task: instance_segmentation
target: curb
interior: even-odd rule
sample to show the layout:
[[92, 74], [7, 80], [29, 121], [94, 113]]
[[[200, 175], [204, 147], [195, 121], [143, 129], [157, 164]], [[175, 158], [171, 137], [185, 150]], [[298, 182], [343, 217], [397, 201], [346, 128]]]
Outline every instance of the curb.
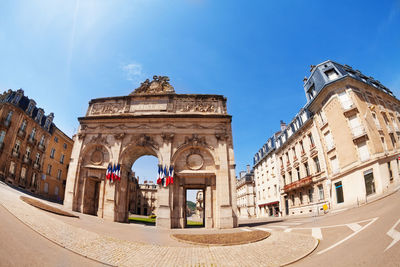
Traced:
[[280, 265], [280, 267], [287, 266], [299, 261], [306, 257], [315, 251], [318, 246], [320, 242], [320, 240], [319, 239], [315, 239], [315, 243], [313, 248], [308, 252], [304, 255], [299, 257], [296, 259], [289, 262], [284, 263]]

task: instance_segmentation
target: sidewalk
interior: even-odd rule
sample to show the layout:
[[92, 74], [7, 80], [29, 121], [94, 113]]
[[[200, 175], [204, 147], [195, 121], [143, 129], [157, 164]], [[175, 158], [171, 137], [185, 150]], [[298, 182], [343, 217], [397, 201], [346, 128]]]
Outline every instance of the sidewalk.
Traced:
[[[297, 259], [311, 252], [316, 247], [316, 240], [310, 236], [301, 234], [277, 232], [273, 232], [270, 237], [262, 241], [245, 245], [231, 246], [217, 246], [213, 247], [197, 246], [179, 242], [169, 236], [173, 233], [210, 233], [243, 231], [239, 228], [227, 230], [183, 229], [166, 230], [148, 226], [108, 222], [96, 217], [78, 213], [79, 219], [60, 216], [43, 211], [29, 205], [19, 199], [23, 193], [16, 191], [0, 182], [0, 202], [4, 207], [21, 221], [40, 234], [63, 247], [86, 257], [114, 266], [278, 266]], [[58, 207], [62, 207], [61, 205], [45, 202]]]

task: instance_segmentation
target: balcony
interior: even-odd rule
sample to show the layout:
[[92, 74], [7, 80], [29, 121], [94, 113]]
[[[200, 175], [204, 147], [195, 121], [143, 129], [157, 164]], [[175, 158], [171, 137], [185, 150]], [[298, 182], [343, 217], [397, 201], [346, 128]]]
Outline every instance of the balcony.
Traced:
[[31, 137], [29, 137], [28, 140], [29, 143], [33, 145], [37, 144], [36, 143], [36, 139], [35, 139]]
[[19, 151], [17, 151], [13, 150], [12, 155], [13, 157], [18, 158], [20, 154]]
[[360, 125], [353, 128], [351, 128], [353, 141], [356, 142], [364, 140], [367, 136], [367, 133], [364, 127], [365, 126]]
[[358, 113], [358, 110], [355, 104], [351, 101], [345, 101], [343, 105], [343, 112], [346, 117], [350, 117]]
[[31, 163], [31, 159], [26, 155], [24, 155], [23, 160], [24, 163], [29, 164]]
[[46, 147], [41, 143], [40, 142], [38, 146], [39, 150], [40, 150], [44, 152]]
[[293, 159], [294, 163], [295, 162], [298, 160], [297, 156], [294, 156]]
[[315, 145], [313, 142], [310, 146], [310, 151], [314, 150], [315, 149]]
[[39, 169], [38, 170], [40, 169], [40, 164], [36, 163], [33, 165], [34, 170], [35, 169]]
[[387, 125], [387, 129], [389, 133], [394, 133], [394, 130], [392, 126], [388, 124]]
[[19, 137], [24, 138], [26, 134], [26, 131], [22, 129], [19, 129], [17, 134], [18, 134]]
[[302, 187], [312, 184], [312, 176], [308, 176], [299, 180], [288, 184], [284, 186], [283, 190], [284, 192], [288, 192], [296, 189]]

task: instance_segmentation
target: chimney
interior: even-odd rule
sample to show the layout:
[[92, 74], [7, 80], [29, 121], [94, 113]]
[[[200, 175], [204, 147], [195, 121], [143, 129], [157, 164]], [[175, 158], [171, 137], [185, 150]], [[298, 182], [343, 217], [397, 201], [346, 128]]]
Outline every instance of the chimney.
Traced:
[[282, 119], [280, 122], [280, 126], [282, 133], [286, 128], [286, 124]]
[[247, 168], [247, 172], [249, 175], [250, 171], [250, 165], [248, 164], [246, 166]]

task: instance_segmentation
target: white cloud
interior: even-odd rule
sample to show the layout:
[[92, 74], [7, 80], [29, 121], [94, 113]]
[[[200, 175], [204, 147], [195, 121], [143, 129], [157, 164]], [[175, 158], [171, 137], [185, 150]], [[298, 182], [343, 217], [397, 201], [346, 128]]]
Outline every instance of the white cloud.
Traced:
[[137, 84], [141, 82], [145, 79], [145, 74], [143, 73], [143, 69], [141, 64], [135, 63], [130, 63], [121, 67], [124, 72], [127, 80], [133, 82], [131, 83]]

